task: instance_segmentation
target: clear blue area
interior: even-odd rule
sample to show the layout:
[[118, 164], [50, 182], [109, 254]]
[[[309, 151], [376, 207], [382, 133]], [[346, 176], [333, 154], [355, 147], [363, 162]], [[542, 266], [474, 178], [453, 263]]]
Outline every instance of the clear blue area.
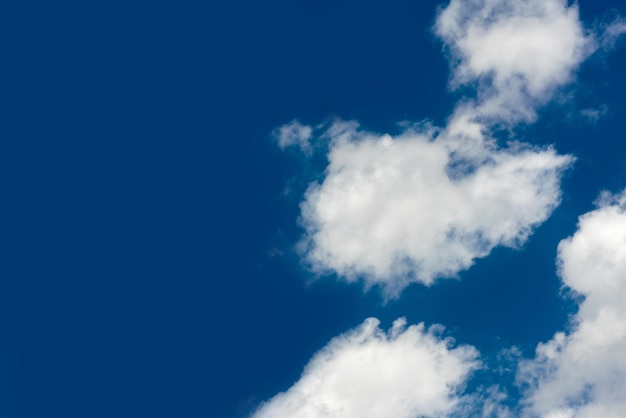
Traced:
[[[346, 285], [330, 277], [311, 284], [292, 247], [302, 233], [297, 224], [301, 193], [324, 169], [293, 153], [280, 151], [270, 136], [272, 129], [295, 118], [313, 125], [335, 116], [358, 120], [366, 129], [394, 133], [397, 121], [430, 119], [442, 125], [459, 96], [447, 91], [448, 63], [439, 43], [430, 33], [438, 1], [285, 0], [223, 2], [11, 2], [2, 6], [2, 55], [0, 165], [1, 220], [0, 293], [0, 417], [245, 417], [261, 402], [294, 383], [310, 356], [331, 338], [376, 315], [387, 328], [400, 315], [412, 322], [441, 323], [459, 342], [473, 344], [486, 355], [514, 344], [530, 355], [536, 344], [562, 329], [574, 304], [561, 299], [554, 264], [557, 242], [574, 231], [577, 216], [590, 209], [600, 189], [618, 191], [626, 186], [626, 50], [623, 45], [610, 55], [592, 58], [581, 68], [574, 101], [544, 109], [537, 124], [523, 129], [524, 140], [538, 144], [554, 144], [561, 153], [573, 153], [580, 159], [564, 180], [564, 203], [521, 250], [498, 249], [455, 280], [441, 281], [432, 287], [410, 286], [399, 300], [385, 305], [376, 290], [364, 294], [361, 285]], [[587, 24], [626, 10], [623, 1], [581, 1], [582, 18]], [[609, 107], [609, 116], [594, 125], [572, 116], [579, 108], [603, 106]], [[282, 194], [288, 184], [294, 193]]]

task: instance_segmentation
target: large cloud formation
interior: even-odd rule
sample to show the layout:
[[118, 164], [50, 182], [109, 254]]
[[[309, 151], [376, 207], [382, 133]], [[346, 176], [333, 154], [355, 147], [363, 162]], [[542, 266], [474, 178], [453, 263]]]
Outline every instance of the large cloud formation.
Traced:
[[349, 281], [363, 279], [367, 286], [381, 284], [387, 297], [395, 297], [411, 282], [431, 283], [439, 277], [453, 277], [498, 246], [516, 247], [524, 243], [535, 227], [545, 221], [560, 202], [560, 182], [563, 172], [573, 163], [573, 157], [558, 155], [554, 149], [533, 147], [516, 142], [503, 146], [494, 139], [493, 130], [535, 120], [537, 107], [546, 103], [560, 88], [573, 79], [577, 68], [596, 46], [595, 38], [583, 29], [576, 6], [562, 0], [530, 0], [522, 2], [499, 0], [452, 0], [438, 15], [433, 31], [443, 40], [451, 59], [452, 70], [451, 87], [465, 85], [475, 88], [475, 96], [461, 100], [444, 128], [411, 126], [398, 136], [361, 131], [356, 122], [337, 121], [322, 132], [294, 121], [276, 130], [275, 134], [281, 146], [298, 145], [308, 153], [315, 135], [329, 143], [328, 164], [323, 182], [310, 184], [301, 207], [301, 220], [305, 233], [299, 247], [307, 264], [317, 273], [335, 273]]
[[558, 249], [559, 270], [564, 284], [582, 299], [577, 313], [572, 320], [572, 330], [557, 333], [551, 341], [538, 346], [536, 359], [522, 364], [520, 368], [520, 380], [531, 386], [527, 401], [529, 415], [534, 416], [569, 418], [624, 417], [626, 413], [626, 297], [626, 192], [616, 196], [604, 195], [597, 209], [580, 217], [578, 231], [571, 237], [562, 241]]
[[[538, 148], [516, 141], [503, 146], [494, 139], [493, 130], [535, 121], [537, 110], [574, 79], [577, 68], [597, 47], [609, 45], [625, 30], [622, 19], [606, 27], [599, 37], [583, 29], [576, 5], [564, 0], [453, 0], [439, 12], [434, 28], [450, 55], [452, 72], [451, 87], [473, 87], [476, 93], [460, 101], [443, 129], [417, 124], [394, 136], [361, 130], [356, 122], [336, 121], [322, 130], [294, 121], [274, 131], [280, 147], [296, 146], [309, 155], [317, 149], [314, 140], [325, 139], [328, 145], [328, 166], [323, 180], [310, 185], [301, 204], [301, 223], [306, 231], [299, 247], [307, 263], [318, 273], [333, 272], [348, 280], [363, 279], [368, 286], [380, 284], [391, 298], [412, 282], [429, 284], [439, 277], [450, 277], [471, 266], [476, 258], [488, 255], [495, 246], [518, 246], [524, 243], [535, 227], [548, 218], [560, 200], [560, 178], [574, 159], [549, 147]], [[377, 319], [368, 319], [358, 328], [336, 338], [313, 357], [294, 386], [259, 406], [253, 418], [373, 417], [520, 416], [556, 418], [622, 417], [626, 408], [626, 296], [626, 192], [619, 196], [605, 196], [596, 210], [581, 217], [578, 232], [561, 243], [558, 251], [559, 271], [565, 285], [582, 299], [569, 331], [557, 333], [550, 342], [538, 345], [536, 358], [519, 363], [515, 355], [511, 363], [518, 365], [518, 381], [525, 389], [521, 405], [511, 405], [497, 387], [465, 392], [463, 387], [474, 370], [480, 367], [477, 350], [440, 337], [440, 328], [425, 329], [422, 324], [408, 327], [399, 319], [387, 333], [381, 330]]]
[[437, 326], [426, 329], [423, 324], [406, 327], [406, 321], [402, 319], [396, 320], [388, 332], [381, 331], [378, 319], [370, 318], [354, 330], [335, 338], [311, 359], [299, 380], [287, 391], [279, 394], [261, 406], [252, 417], [257, 418], [377, 418], [381, 417], [412, 418], [420, 416], [439, 417], [446, 416], [459, 407], [462, 400], [459, 393], [469, 373], [478, 367], [477, 353], [472, 347], [464, 346], [451, 347], [452, 341], [440, 338], [441, 328]]
[[485, 256], [497, 245], [515, 246], [525, 241], [534, 226], [544, 221], [559, 202], [559, 177], [572, 159], [566, 156], [560, 156], [552, 149], [541, 150], [523, 146], [505, 150], [493, 149], [478, 141], [471, 149], [473, 162], [455, 152], [454, 141], [443, 137], [434, 141], [427, 134], [409, 131], [395, 138], [358, 131], [355, 124], [335, 123], [329, 131], [332, 146], [328, 156], [329, 162], [324, 183], [311, 185], [302, 204], [302, 222], [308, 232], [302, 244], [308, 260], [316, 271], [329, 269], [349, 279], [364, 278], [368, 284], [383, 283], [388, 294], [395, 295], [411, 280], [429, 284], [437, 277], [450, 276], [470, 266], [475, 258]]

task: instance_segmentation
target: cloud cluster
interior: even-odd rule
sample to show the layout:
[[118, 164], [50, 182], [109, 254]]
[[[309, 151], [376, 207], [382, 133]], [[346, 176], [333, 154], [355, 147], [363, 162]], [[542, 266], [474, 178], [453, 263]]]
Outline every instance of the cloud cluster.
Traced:
[[570, 331], [557, 333], [551, 341], [538, 346], [536, 359], [522, 364], [520, 368], [520, 380], [531, 387], [527, 400], [529, 415], [570, 418], [623, 417], [626, 412], [626, 315], [626, 220], [626, 191], [618, 196], [604, 195], [597, 209], [580, 217], [578, 231], [571, 237], [562, 241], [558, 249], [559, 270], [564, 284], [582, 299]]
[[[443, 129], [422, 124], [408, 127], [397, 136], [363, 131], [356, 122], [335, 121], [320, 132], [295, 120], [273, 132], [281, 148], [296, 146], [309, 155], [314, 134], [328, 143], [328, 163], [323, 180], [310, 184], [301, 203], [301, 224], [306, 231], [298, 247], [313, 272], [334, 273], [349, 281], [364, 280], [367, 286], [381, 285], [389, 298], [398, 295], [410, 282], [429, 284], [439, 277], [450, 277], [471, 266], [475, 259], [486, 256], [497, 246], [517, 247], [526, 241], [535, 227], [547, 219], [561, 200], [560, 183], [563, 172], [575, 161], [572, 156], [558, 154], [554, 149], [513, 142], [503, 146], [494, 139], [494, 129], [535, 121], [536, 111], [573, 79], [580, 64], [599, 47], [610, 48], [626, 29], [625, 21], [618, 19], [595, 33], [583, 29], [576, 4], [565, 0], [453, 0], [438, 13], [434, 29], [449, 53], [452, 67], [451, 88], [472, 88], [474, 93], [460, 101]], [[518, 384], [524, 388], [521, 403], [512, 407], [498, 386], [464, 393], [466, 379], [480, 367], [477, 350], [470, 346], [453, 346], [450, 340], [440, 338], [440, 326], [426, 330], [423, 324], [410, 326], [398, 319], [387, 333], [381, 330], [377, 319], [368, 319], [358, 328], [334, 339], [311, 359], [297, 383], [260, 406], [253, 418], [368, 417], [520, 416], [554, 418], [622, 417], [626, 410], [626, 207], [626, 191], [618, 196], [604, 195], [597, 209], [580, 217], [578, 231], [559, 245], [557, 262], [564, 285], [580, 300], [579, 309], [566, 332], [558, 332], [551, 341], [538, 345], [535, 359], [521, 360], [514, 355], [506, 365], [517, 367]], [[600, 118], [600, 111], [582, 111], [590, 119]]]
[[377, 319], [371, 318], [354, 330], [333, 339], [330, 343], [314, 356], [305, 369], [299, 381], [285, 392], [279, 394], [260, 406], [252, 418], [276, 418], [280, 417], [303, 418], [377, 418], [381, 417], [410, 418], [421, 416], [438, 417], [447, 416], [459, 406], [462, 399], [458, 395], [469, 373], [478, 367], [477, 353], [472, 347], [464, 346], [451, 347], [452, 342], [439, 336], [441, 327], [432, 327], [427, 330], [423, 324], [406, 327], [406, 320], [398, 319], [387, 333], [381, 330]]
[[[491, 132], [495, 128], [533, 121], [537, 107], [546, 103], [560, 88], [573, 79], [576, 69], [596, 47], [596, 37], [586, 32], [580, 22], [577, 6], [562, 0], [531, 0], [520, 2], [501, 0], [452, 0], [437, 16], [434, 31], [444, 42], [452, 63], [452, 86], [465, 85], [475, 89], [475, 96], [461, 100], [444, 128], [409, 128], [397, 136], [360, 131], [356, 122], [337, 121], [320, 135], [328, 144], [328, 165], [323, 182], [310, 184], [301, 207], [301, 220], [305, 233], [299, 247], [308, 265], [317, 273], [335, 273], [349, 281], [363, 279], [367, 286], [382, 284], [388, 298], [396, 296], [411, 282], [429, 284], [439, 277], [453, 277], [473, 264], [474, 260], [487, 255], [497, 246], [515, 247], [524, 243], [535, 227], [545, 221], [560, 202], [560, 178], [573, 161], [573, 157], [558, 155], [553, 149], [531, 147], [518, 142], [505, 147], [498, 144]], [[310, 154], [310, 140], [316, 130], [293, 121], [274, 132], [281, 147], [297, 145]]]
[[552, 418], [622, 418], [626, 410], [626, 267], [626, 190], [619, 195], [602, 194], [597, 209], [580, 216], [577, 233], [559, 243], [557, 260], [558, 272], [571, 295], [580, 301], [578, 312], [573, 316], [568, 331], [556, 333], [550, 341], [538, 345], [535, 358], [521, 361], [516, 354], [505, 359], [506, 365], [517, 369], [517, 384], [523, 389], [524, 395], [517, 406], [510, 407], [504, 404], [508, 397], [496, 387], [464, 392], [464, 385], [477, 369], [482, 368], [475, 348], [468, 346], [452, 347], [452, 341], [439, 337], [442, 329], [439, 325], [426, 330], [422, 324], [408, 327], [403, 319], [397, 320], [387, 333], [380, 331], [378, 319], [368, 319], [357, 329], [334, 339], [311, 360], [300, 380], [289, 389], [262, 405], [253, 418], [298, 417], [388, 417], [401, 418], [462, 416]]

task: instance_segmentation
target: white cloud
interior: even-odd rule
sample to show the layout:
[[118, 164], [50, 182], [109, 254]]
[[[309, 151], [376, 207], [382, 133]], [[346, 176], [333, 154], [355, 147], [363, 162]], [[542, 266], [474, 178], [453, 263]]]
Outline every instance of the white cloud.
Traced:
[[[516, 141], [503, 148], [494, 138], [493, 128], [535, 121], [537, 110], [574, 79], [578, 66], [600, 46], [609, 48], [626, 29], [621, 19], [593, 33], [583, 29], [576, 4], [565, 0], [453, 0], [438, 14], [434, 31], [444, 41], [452, 60], [451, 87], [475, 87], [475, 96], [461, 100], [444, 128], [410, 127], [397, 136], [362, 131], [356, 122], [334, 121], [322, 135], [328, 142], [328, 165], [323, 180], [310, 184], [301, 206], [301, 223], [306, 232], [298, 248], [315, 273], [335, 273], [349, 281], [364, 280], [367, 286], [380, 285], [391, 298], [411, 282], [430, 284], [437, 278], [454, 276], [499, 246], [517, 247], [526, 241], [535, 227], [547, 219], [561, 200], [560, 177], [574, 160], [572, 156], [558, 155], [554, 149], [534, 147]], [[568, 331], [557, 333], [550, 342], [538, 345], [536, 358], [519, 363], [518, 380], [529, 388], [521, 406], [506, 407], [506, 394], [495, 387], [467, 395], [461, 390], [470, 373], [479, 367], [475, 348], [464, 346], [451, 349], [451, 343], [421, 325], [407, 327], [399, 319], [387, 334], [379, 329], [376, 319], [369, 319], [357, 329], [334, 339], [312, 359], [298, 382], [264, 404], [256, 411], [254, 418], [295, 417], [401, 417], [465, 415], [508, 416], [522, 409], [524, 415], [554, 418], [624, 417], [626, 409], [626, 258], [626, 193], [616, 197], [605, 196], [598, 209], [581, 217], [577, 234], [559, 244], [559, 269], [565, 285], [584, 297]], [[294, 120], [274, 131], [280, 147], [298, 146], [306, 153], [312, 153], [313, 129]], [[582, 110], [591, 119], [600, 118], [600, 110]]]
[[275, 129], [273, 134], [277, 141], [280, 148], [284, 149], [293, 146], [298, 146], [304, 153], [309, 154], [313, 151], [310, 142], [313, 130], [310, 126], [302, 125], [298, 120], [294, 120], [286, 124]]
[[560, 201], [559, 183], [562, 172], [574, 160], [568, 156], [560, 156], [552, 149], [537, 149], [517, 144], [507, 149], [499, 149], [481, 137], [475, 140], [442, 132], [433, 140], [433, 132], [409, 129], [397, 138], [360, 131], [355, 123], [335, 122], [326, 133], [330, 141], [329, 161], [324, 182], [310, 185], [302, 204], [301, 224], [307, 229], [300, 248], [315, 272], [333, 271], [349, 280], [364, 279], [368, 285], [382, 284], [389, 296], [395, 296], [410, 282], [432, 283], [437, 277], [449, 277], [471, 266], [475, 258], [486, 256], [496, 245], [517, 246], [526, 240], [534, 227], [546, 219]]
[[412, 418], [419, 416], [440, 417], [448, 415], [460, 405], [462, 398], [459, 394], [469, 373], [479, 366], [476, 349], [468, 346], [451, 347], [452, 341], [440, 338], [441, 327], [436, 326], [426, 330], [422, 324], [407, 327], [404, 319], [395, 320], [392, 328], [386, 333], [380, 329], [378, 319], [370, 318], [354, 330], [335, 338], [311, 359], [298, 382], [285, 392], [279, 394], [261, 406], [252, 417], [257, 418], [377, 418], [381, 417]]
[[573, 319], [572, 331], [557, 333], [551, 341], [538, 345], [536, 359], [523, 363], [520, 369], [520, 380], [530, 385], [528, 397], [529, 413], [549, 417], [591, 418], [600, 417], [623, 417], [626, 413], [626, 216], [626, 192], [618, 196], [604, 194], [597, 209], [580, 217], [578, 231], [571, 237], [562, 241], [558, 249], [559, 271], [565, 285], [583, 298]]
[[477, 83], [478, 101], [465, 109], [472, 118], [487, 120], [498, 123], [512, 123], [520, 121], [532, 121], [536, 117], [535, 108], [548, 100], [557, 88], [572, 80], [575, 71], [583, 60], [595, 50], [596, 44], [593, 36], [586, 34], [581, 24], [576, 3], [569, 6], [566, 0], [529, 0], [525, 1], [493, 0], [453, 0], [439, 13], [434, 30], [444, 41], [452, 56], [453, 62], [452, 86]]
[[[530, 0], [522, 2], [499, 0], [453, 0], [438, 13], [434, 30], [447, 46], [453, 61], [453, 86], [468, 85], [476, 88], [476, 98], [461, 100], [444, 128], [410, 128], [396, 137], [359, 131], [356, 122], [334, 122], [324, 135], [329, 142], [328, 165], [323, 182], [310, 185], [301, 208], [301, 220], [306, 232], [299, 246], [306, 261], [316, 273], [336, 273], [349, 281], [363, 278], [367, 285], [382, 284], [388, 296], [395, 296], [410, 282], [432, 283], [438, 277], [452, 277], [471, 266], [476, 258], [487, 256], [495, 246], [516, 247], [525, 242], [535, 227], [547, 219], [560, 200], [560, 177], [573, 160], [571, 156], [560, 156], [552, 149], [541, 149], [517, 144], [507, 148], [500, 148], [491, 133], [493, 128], [535, 120], [536, 108], [546, 103], [559, 89], [572, 80], [579, 65], [596, 47], [595, 37], [585, 31], [580, 21], [577, 6], [562, 0]], [[310, 140], [313, 130], [295, 121], [276, 130], [281, 146], [301, 144], [302, 149], [310, 152]]]

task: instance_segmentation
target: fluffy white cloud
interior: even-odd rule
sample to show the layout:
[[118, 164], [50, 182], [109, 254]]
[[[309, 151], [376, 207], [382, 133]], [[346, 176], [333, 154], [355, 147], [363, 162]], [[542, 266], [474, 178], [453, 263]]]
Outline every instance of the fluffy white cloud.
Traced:
[[[498, 146], [490, 133], [493, 127], [535, 120], [535, 109], [549, 100], [557, 90], [572, 79], [578, 66], [596, 47], [596, 38], [585, 31], [580, 21], [577, 6], [564, 0], [529, 0], [522, 2], [499, 0], [453, 0], [438, 13], [434, 30], [450, 51], [453, 62], [452, 85], [469, 85], [476, 88], [476, 98], [461, 100], [444, 128], [409, 129], [396, 137], [359, 131], [356, 122], [335, 122], [324, 135], [329, 142], [328, 165], [323, 181], [310, 186], [301, 207], [301, 220], [306, 232], [299, 246], [307, 263], [318, 273], [334, 272], [350, 281], [363, 278], [367, 285], [382, 284], [388, 296], [395, 296], [410, 282], [432, 283], [437, 277], [450, 277], [471, 266], [475, 259], [488, 255], [495, 246], [514, 247], [524, 243], [535, 227], [547, 219], [560, 200], [560, 177], [574, 158], [560, 155], [550, 148], [540, 149], [518, 144], [503, 148]], [[295, 121], [277, 129], [280, 146], [299, 144], [308, 153], [313, 130]]]
[[580, 217], [578, 231], [571, 237], [560, 242], [558, 253], [559, 270], [564, 284], [582, 298], [577, 314], [573, 318], [572, 331], [557, 333], [550, 342], [538, 345], [536, 359], [522, 364], [520, 371], [520, 380], [530, 385], [530, 391], [528, 396], [529, 414], [550, 417], [586, 418], [607, 417], [625, 417], [626, 411], [626, 194], [618, 196], [603, 195], [597, 209]]
[[333, 339], [328, 345], [315, 355], [306, 367], [300, 379], [287, 391], [279, 394], [261, 406], [252, 417], [257, 418], [377, 418], [381, 417], [410, 418], [421, 416], [437, 417], [446, 416], [458, 407], [462, 398], [459, 393], [469, 373], [479, 366], [475, 349], [468, 346], [451, 347], [452, 341], [440, 338], [441, 327], [436, 326], [426, 330], [422, 324], [407, 327], [404, 319], [395, 320], [392, 328], [386, 333], [380, 329], [378, 319], [370, 318], [354, 330]]
[[[577, 5], [566, 0], [453, 0], [438, 14], [434, 31], [445, 42], [452, 60], [452, 87], [469, 86], [477, 89], [472, 97], [461, 100], [444, 128], [410, 127], [397, 136], [361, 131], [356, 122], [334, 121], [322, 135], [328, 142], [328, 166], [323, 179], [310, 185], [301, 204], [301, 223], [306, 232], [298, 248], [315, 273], [336, 273], [349, 281], [364, 279], [367, 286], [380, 285], [391, 298], [412, 282], [431, 283], [439, 277], [450, 277], [471, 266], [476, 258], [487, 256], [495, 246], [517, 247], [525, 242], [536, 226], [546, 220], [560, 201], [560, 177], [575, 159], [557, 153], [550, 147], [533, 147], [516, 141], [503, 148], [493, 137], [492, 128], [534, 121], [537, 108], [547, 103], [561, 87], [572, 81], [581, 62], [600, 46], [609, 48], [625, 30], [620, 19], [595, 34], [585, 30], [580, 22]], [[408, 327], [399, 319], [387, 334], [379, 329], [377, 320], [371, 318], [355, 330], [334, 339], [310, 361], [298, 383], [260, 406], [254, 418], [362, 417], [473, 416], [510, 416], [523, 409], [522, 415], [556, 418], [622, 417], [626, 415], [626, 265], [626, 193], [617, 197], [605, 197], [598, 209], [581, 217], [578, 233], [560, 244], [558, 260], [564, 284], [584, 298], [568, 332], [558, 332], [550, 342], [538, 346], [536, 359], [520, 362], [518, 379], [529, 388], [521, 406], [510, 411], [499, 389], [463, 395], [462, 387], [469, 374], [479, 366], [473, 347], [452, 347], [450, 342], [422, 325]], [[311, 153], [312, 128], [294, 121], [274, 131], [280, 147], [298, 146], [306, 153]], [[598, 118], [601, 113], [587, 110], [587, 117]]]
[[486, 256], [496, 245], [517, 246], [526, 240], [534, 227], [546, 219], [560, 201], [559, 183], [562, 172], [572, 161], [571, 157], [557, 155], [553, 149], [537, 149], [517, 144], [500, 150], [484, 139], [474, 140], [441, 133], [433, 140], [433, 132], [409, 129], [397, 138], [360, 131], [355, 123], [335, 122], [326, 133], [330, 141], [329, 161], [324, 182], [310, 185], [301, 208], [301, 222], [307, 231], [300, 247], [313, 270], [320, 272], [333, 271], [349, 280], [364, 279], [368, 285], [382, 284], [390, 297], [396, 295], [410, 282], [429, 284], [437, 277], [449, 277], [472, 265], [474, 258]]
[[439, 13], [435, 26], [435, 32], [443, 39], [453, 58], [453, 86], [478, 82], [478, 101], [465, 108], [472, 118], [485, 119], [499, 123], [506, 122], [529, 121], [535, 119], [535, 107], [547, 101], [556, 89], [572, 79], [573, 74], [580, 64], [597, 47], [593, 36], [586, 34], [580, 22], [577, 5], [564, 0], [534, 0], [520, 1], [498, 0], [453, 0]]
[[297, 146], [308, 155], [312, 152], [312, 148], [310, 142], [313, 130], [310, 126], [302, 125], [298, 120], [294, 120], [289, 123], [279, 127], [274, 130], [273, 134], [278, 142], [278, 144], [282, 149], [293, 146]]

